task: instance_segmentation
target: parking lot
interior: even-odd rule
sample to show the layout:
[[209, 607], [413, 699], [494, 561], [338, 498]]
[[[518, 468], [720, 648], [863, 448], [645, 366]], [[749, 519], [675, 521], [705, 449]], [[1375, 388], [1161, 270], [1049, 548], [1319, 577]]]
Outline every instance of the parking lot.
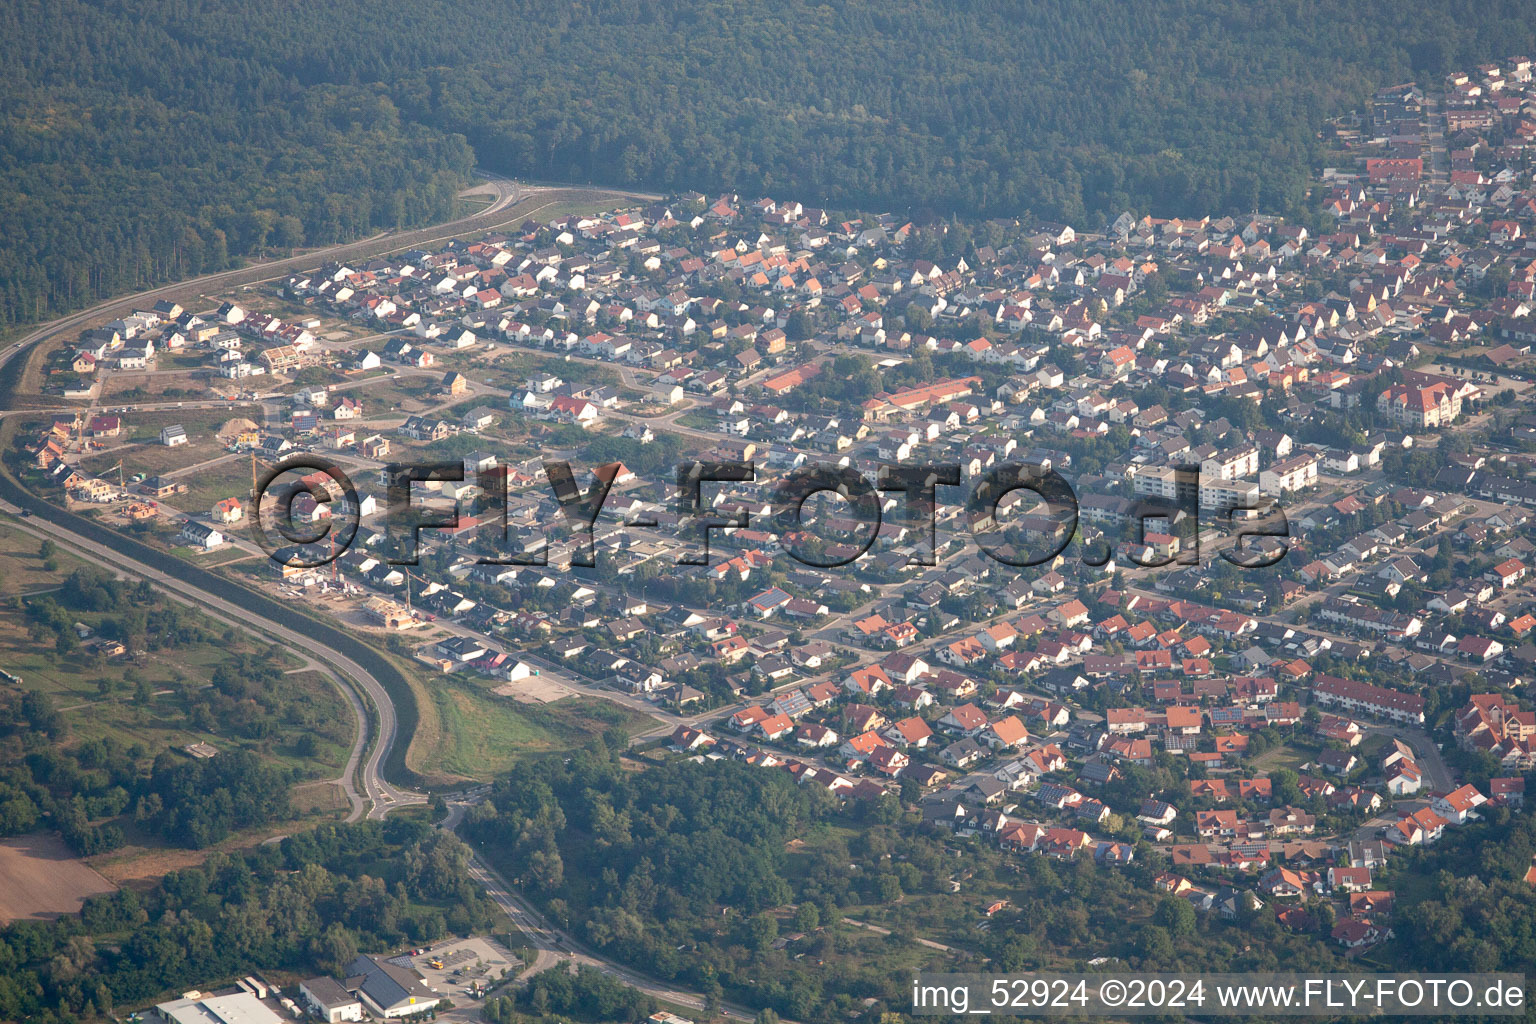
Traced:
[[522, 963], [499, 943], [483, 936], [441, 941], [428, 948], [420, 955], [407, 954], [393, 958], [392, 962], [412, 967], [421, 973], [427, 985], [459, 1007], [478, 1006], [483, 1000], [483, 993], [501, 980], [504, 970], [514, 974], [522, 967]]

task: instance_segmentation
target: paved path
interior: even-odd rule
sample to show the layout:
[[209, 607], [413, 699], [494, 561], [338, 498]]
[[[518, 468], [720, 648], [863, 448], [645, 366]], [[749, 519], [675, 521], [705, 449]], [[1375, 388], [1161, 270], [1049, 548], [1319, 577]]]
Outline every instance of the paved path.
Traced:
[[[62, 525], [34, 516], [16, 519], [16, 525], [35, 536], [48, 539], [98, 565], [107, 566], [150, 581], [157, 588], [211, 616], [239, 628], [260, 632], [326, 667], [333, 679], [342, 680], [359, 727], [344, 777], [338, 780], [353, 807], [348, 820], [383, 818], [391, 809], [426, 802], [426, 796], [398, 789], [381, 778], [380, 766], [398, 738], [395, 708], [382, 684], [369, 672], [349, 658], [301, 634], [258, 616], [238, 601], [238, 587], [227, 596], [211, 593], [139, 562], [106, 546], [75, 535]], [[378, 724], [378, 741], [369, 749], [374, 718]], [[0, 511], [16, 514], [17, 508], [0, 501]], [[364, 698], [375, 708], [370, 717]], [[362, 793], [357, 790], [356, 781], [362, 783]]]
[[[524, 201], [549, 196], [551, 206], [559, 198], [606, 197], [615, 195], [641, 197], [640, 193], [580, 188], [568, 189], [520, 184], [501, 175], [487, 174], [485, 182], [464, 191], [471, 194], [490, 192], [496, 196], [491, 206], [472, 215], [419, 229], [381, 233], [362, 240], [309, 251], [286, 258], [257, 263], [157, 287], [126, 296], [111, 299], [44, 324], [0, 351], [0, 365], [7, 363], [17, 353], [69, 331], [80, 331], [93, 322], [103, 322], [138, 309], [146, 309], [156, 301], [201, 302], [214, 294], [273, 280], [289, 273], [306, 270], [326, 262], [356, 260], [445, 241], [452, 238], [522, 222], [543, 207], [523, 209]], [[165, 403], [135, 408], [166, 407], [175, 403]], [[186, 407], [201, 407], [206, 403], [186, 403]]]
[[[0, 513], [9, 513], [24, 531], [38, 538], [46, 537], [97, 564], [150, 581], [155, 587], [219, 620], [264, 634], [324, 665], [342, 682], [358, 722], [358, 732], [343, 779], [338, 780], [354, 807], [348, 820], [384, 818], [392, 809], [426, 802], [426, 796], [398, 789], [381, 778], [379, 767], [399, 738], [393, 704], [380, 681], [354, 661], [301, 634], [259, 616], [239, 603], [239, 587], [232, 584], [227, 596], [203, 590], [40, 516], [22, 517], [16, 506], [0, 501]], [[413, 232], [387, 235], [238, 270], [215, 274], [111, 300], [44, 325], [0, 351], [0, 371], [27, 349], [68, 331], [142, 307], [162, 298], [178, 298], [202, 290], [237, 287], [266, 280], [328, 260], [353, 258], [422, 245], [466, 233], [498, 226], [498, 217], [508, 206], [534, 192], [556, 192], [561, 190], [523, 188], [498, 177], [489, 184], [498, 197], [491, 207], [474, 216]], [[591, 954], [551, 927], [476, 853], [470, 871], [539, 951], [530, 969], [539, 970], [563, 962], [588, 963], [621, 980], [666, 1001], [703, 1011], [703, 999]], [[196, 408], [227, 404], [223, 402], [186, 402], [134, 406], [141, 409], [171, 407]], [[742, 1007], [724, 1007], [722, 1013], [737, 1021], [750, 1021], [754, 1014]], [[455, 805], [442, 826], [453, 828], [461, 821], [466, 804]], [[374, 734], [366, 703], [372, 703], [378, 727]]]

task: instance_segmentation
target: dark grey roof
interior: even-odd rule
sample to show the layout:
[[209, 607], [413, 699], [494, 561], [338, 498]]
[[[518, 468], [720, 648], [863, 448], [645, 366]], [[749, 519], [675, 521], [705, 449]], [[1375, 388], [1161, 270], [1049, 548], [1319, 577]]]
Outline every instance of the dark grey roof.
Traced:
[[356, 998], [339, 983], [330, 977], [316, 977], [302, 982], [303, 988], [319, 1003], [326, 1009], [356, 1003]]
[[435, 1002], [439, 997], [426, 987], [414, 971], [389, 964], [371, 956], [361, 955], [349, 965], [347, 987], [366, 995], [376, 1006], [387, 1009], [406, 1003], [413, 998], [421, 1002]]

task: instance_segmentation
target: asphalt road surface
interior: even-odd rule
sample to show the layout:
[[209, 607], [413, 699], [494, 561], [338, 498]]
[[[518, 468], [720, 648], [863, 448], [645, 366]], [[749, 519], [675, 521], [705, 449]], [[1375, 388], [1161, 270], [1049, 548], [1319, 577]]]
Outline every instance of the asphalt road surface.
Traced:
[[[150, 581], [161, 590], [215, 618], [269, 636], [332, 671], [347, 693], [359, 729], [344, 776], [338, 780], [353, 807], [349, 819], [382, 819], [393, 809], [426, 803], [427, 796], [395, 787], [382, 778], [380, 768], [399, 739], [395, 708], [383, 684], [363, 666], [336, 651], [259, 614], [239, 602], [239, 586], [232, 584], [226, 594], [211, 593], [75, 532], [66, 522], [52, 522], [42, 516], [21, 517], [16, 506], [0, 501], [0, 512], [12, 514], [15, 523], [33, 536], [47, 538], [99, 565]], [[358, 258], [422, 245], [506, 224], [505, 210], [537, 193], [568, 190], [523, 186], [493, 175], [487, 183], [466, 192], [492, 191], [497, 196], [488, 208], [472, 216], [413, 231], [386, 234], [285, 259], [209, 275], [113, 299], [43, 325], [0, 351], [0, 372], [20, 373], [9, 366], [24, 351], [59, 335], [167, 299], [180, 301], [268, 280], [327, 261]], [[668, 1002], [702, 1010], [704, 999], [596, 956], [550, 926], [477, 853], [470, 870], [538, 951], [533, 967], [538, 970], [564, 961], [592, 964], [610, 975]], [[721, 1012], [740, 1022], [754, 1019], [751, 1010], [726, 1006]], [[456, 827], [465, 809], [455, 804], [444, 827]]]

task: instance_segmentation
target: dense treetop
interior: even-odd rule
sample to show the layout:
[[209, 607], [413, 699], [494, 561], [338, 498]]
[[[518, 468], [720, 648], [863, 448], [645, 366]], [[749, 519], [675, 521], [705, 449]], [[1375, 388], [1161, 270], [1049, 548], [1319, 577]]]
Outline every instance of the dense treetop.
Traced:
[[1036, 0], [992, 0], [957, 6], [890, 0], [823, 5], [794, 0], [768, 5], [737, 0], [540, 4], [524, 0], [441, 0], [395, 5], [333, 0], [294, 4], [22, 0], [0, 9], [0, 50], [9, 72], [0, 105], [0, 323], [35, 318], [115, 291], [213, 269], [262, 248], [331, 242], [443, 216], [474, 161], [503, 172], [569, 181], [786, 194], [831, 205], [1083, 219], [1126, 207], [1172, 215], [1297, 207], [1314, 157], [1319, 119], [1359, 102], [1373, 86], [1532, 48], [1532, 23], [1511, 0], [1477, 5], [1379, 0], [1235, 3], [1230, 0], [1108, 1], [1085, 8]]
[[[1329, 934], [1335, 919], [1331, 904], [1311, 902], [1312, 921], [1295, 932], [1276, 921], [1277, 902], [1229, 921], [1157, 892], [1153, 879], [1172, 868], [1167, 853], [1140, 842], [1135, 862], [1123, 868], [1096, 866], [1087, 854], [1066, 862], [1039, 855], [1005, 855], [984, 839], [965, 840], [925, 827], [893, 798], [841, 805], [815, 785], [798, 785], [787, 772], [728, 761], [666, 764], [632, 772], [595, 744], [565, 760], [529, 763], [495, 785], [487, 802], [469, 811], [466, 834], [561, 927], [608, 956], [662, 977], [805, 1021], [874, 1020], [885, 1010], [905, 1010], [914, 959], [893, 970], [889, 958], [917, 953], [915, 935], [953, 944], [946, 969], [957, 971], [1078, 969], [1093, 956], [1116, 956], [1135, 970], [1337, 972], [1345, 962]], [[1374, 881], [1399, 899], [1392, 925], [1402, 938], [1379, 955], [1398, 969], [1523, 970], [1536, 946], [1536, 897], [1522, 880], [1536, 841], [1536, 819], [1498, 808], [1429, 850], [1398, 850]], [[894, 934], [886, 943], [869, 944], [867, 932], [840, 924], [845, 914], [864, 920], [877, 913]], [[1134, 770], [1120, 799], [1163, 790], [1155, 774]], [[574, 1012], [582, 1002], [577, 992], [551, 990], [543, 1008]], [[1012, 901], [979, 929], [988, 900]], [[520, 998], [522, 1008], [538, 1009], [533, 991]], [[1250, 889], [1254, 880], [1234, 875], [1233, 884]]]
[[374, 952], [486, 929], [493, 920], [494, 908], [467, 874], [467, 851], [459, 840], [422, 822], [397, 820], [328, 826], [242, 853], [214, 853], [200, 866], [172, 872], [147, 892], [128, 888], [87, 900], [82, 912], [56, 921], [19, 921], [0, 929], [0, 1019], [60, 1023], [97, 1019], [118, 1007], [140, 1007], [196, 985], [212, 988], [254, 970], [336, 973], [362, 951]]

